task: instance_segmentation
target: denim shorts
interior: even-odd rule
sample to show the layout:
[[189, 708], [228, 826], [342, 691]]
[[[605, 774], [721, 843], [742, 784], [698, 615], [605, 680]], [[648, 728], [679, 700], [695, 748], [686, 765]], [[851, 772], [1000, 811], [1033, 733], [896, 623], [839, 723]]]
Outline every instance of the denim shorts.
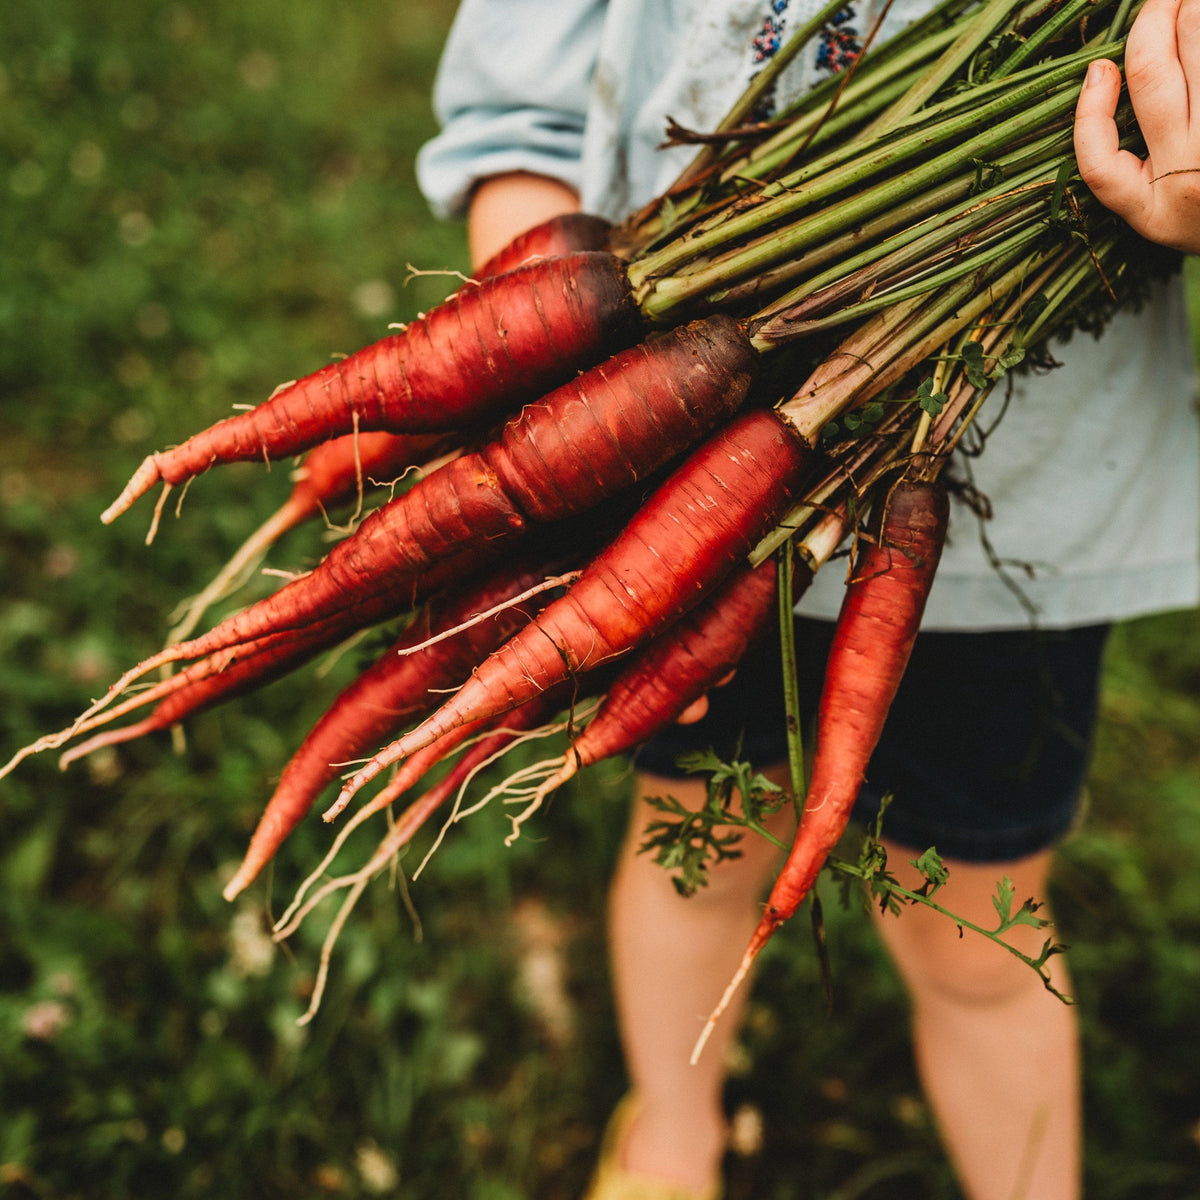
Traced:
[[[920, 634], [873, 758], [854, 813], [859, 821], [873, 820], [883, 795], [894, 797], [883, 818], [886, 837], [919, 851], [933, 845], [943, 856], [971, 862], [1001, 862], [1023, 857], [1053, 845], [1073, 826], [1080, 803], [1097, 709], [1100, 666], [1109, 625], [1098, 625], [1058, 631], [936, 632]], [[641, 770], [675, 779], [684, 775], [674, 760], [681, 753], [712, 748], [725, 760], [735, 755], [761, 769], [786, 760], [786, 734], [777, 636], [752, 648], [730, 683], [709, 693], [709, 713], [698, 724], [672, 726], [640, 749], [636, 763]], [[802, 721], [809, 730], [819, 700], [824, 664], [833, 632], [832, 622], [796, 619], [796, 649]]]

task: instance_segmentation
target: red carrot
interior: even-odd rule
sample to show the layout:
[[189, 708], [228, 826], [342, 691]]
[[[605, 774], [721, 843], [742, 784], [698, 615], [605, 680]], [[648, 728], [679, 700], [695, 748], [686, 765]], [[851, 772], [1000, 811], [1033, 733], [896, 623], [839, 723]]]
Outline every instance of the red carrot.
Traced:
[[[427, 570], [493, 540], [521, 532], [525, 523], [512, 507], [495, 476], [476, 454], [455, 459], [404, 494], [370, 515], [353, 535], [336, 545], [317, 568], [241, 612], [235, 613], [206, 634], [168, 647], [146, 660], [123, 678], [123, 684], [166, 663], [195, 658], [272, 634], [328, 619], [390, 589], [410, 590]], [[436, 477], [438, 484], [434, 489], [423, 486]]]
[[194, 477], [218, 462], [289, 457], [321, 442], [354, 431], [432, 432], [453, 431], [488, 420], [540, 395], [635, 336], [641, 325], [621, 261], [603, 252], [589, 252], [539, 260], [500, 276], [468, 284], [404, 330], [277, 391], [270, 399], [248, 412], [229, 417], [173, 449], [148, 456], [101, 520], [110, 522], [160, 481], [173, 485]]
[[[316, 569], [197, 638], [169, 646], [125, 673], [71, 728], [26, 746], [1, 770], [8, 771], [29, 754], [60, 746], [139, 678], [165, 664], [203, 657], [350, 612], [382, 595], [402, 596], [420, 591], [430, 572], [455, 574], [463, 562], [496, 552], [496, 543], [525, 529], [523, 511], [542, 519], [561, 518], [646, 477], [739, 405], [749, 386], [758, 358], [740, 328], [731, 318], [719, 316], [662, 334], [592, 370], [517, 416], [490, 448], [456, 458], [368, 517], [354, 535], [337, 545]], [[778, 432], [786, 427], [775, 418], [767, 420]]]
[[580, 376], [512, 419], [494, 444], [453, 460], [368, 517], [353, 536], [338, 544], [314, 571], [229, 619], [204, 636], [168, 648], [139, 665], [135, 674], [331, 616], [367, 596], [414, 580], [430, 566], [470, 546], [523, 531], [527, 516], [546, 521], [581, 512], [645, 477], [738, 407], [748, 388], [758, 359], [739, 326], [722, 315], [659, 335]]
[[[340, 830], [324, 857], [300, 885], [292, 901], [279, 918], [275, 931], [277, 939], [288, 936], [311, 910], [329, 893], [347, 885], [343, 879], [326, 879], [325, 884], [305, 902], [305, 898], [313, 884], [322, 878], [352, 832], [368, 819], [394, 802], [470, 738], [484, 731], [489, 722], [479, 722], [458, 728], [410, 758], [384, 789], [358, 810]], [[223, 891], [224, 898], [231, 901], [250, 884], [274, 851], [264, 857], [264, 840], [275, 840], [261, 820], [242, 863]], [[409, 823], [398, 849], [402, 847], [416, 830], [450, 793], [447, 776], [415, 802], [400, 819]], [[412, 815], [414, 810], [420, 811], [420, 817], [414, 821]], [[429, 805], [426, 798], [434, 794], [437, 798]], [[389, 839], [395, 832], [394, 824], [389, 830]], [[464, 765], [461, 759], [456, 771]]]
[[319, 513], [354, 500], [360, 488], [374, 481], [385, 484], [449, 447], [448, 436], [440, 434], [402, 435], [379, 430], [339, 437], [316, 446], [309, 453], [296, 473], [291, 494], [286, 506], [292, 519], [289, 528]]
[[148, 689], [74, 724], [70, 736], [80, 735], [153, 703], [157, 707], [143, 720], [98, 734], [66, 751], [58, 760], [61, 769], [105, 746], [121, 744], [166, 729], [186, 719], [282, 677], [366, 627], [396, 617], [411, 606], [388, 595], [370, 599], [349, 612], [298, 630], [288, 630], [210, 654]]
[[660, 632], [719, 585], [781, 513], [808, 460], [807, 445], [772, 412], [759, 410], [744, 414], [702, 446], [647, 501], [616, 540], [593, 560], [573, 587], [478, 668], [458, 692], [432, 716], [357, 773], [342, 794], [349, 795], [389, 763], [398, 760], [464, 722], [511, 709], [573, 674], [627, 653]]
[[[373, 875], [385, 866], [411, 839], [432, 813], [465, 784], [476, 770], [522, 735], [521, 730], [540, 723], [550, 697], [539, 697], [519, 713], [514, 713], [489, 736], [468, 750], [447, 776], [412, 803], [392, 826], [368, 862], [352, 874], [326, 880], [319, 889], [305, 900], [306, 891], [324, 873], [354, 825], [378, 808], [376, 801], [359, 813], [341, 833], [320, 866], [304, 881], [292, 902], [275, 926], [274, 938], [280, 940], [294, 932], [309, 912], [333, 891], [346, 890], [347, 894], [324, 939], [319, 966], [308, 1009], [298, 1022], [303, 1024], [312, 1019], [319, 1007], [326, 983], [333, 948], [348, 917]], [[462, 743], [455, 730], [438, 744], [427, 748], [435, 762]]]
[[475, 277], [480, 279], [503, 274], [536, 259], [586, 251], [608, 250], [612, 227], [610, 223], [601, 217], [580, 212], [559, 215], [537, 225], [518, 235], [475, 272]]
[[[297, 472], [289, 499], [238, 554], [239, 560], [246, 560], [306, 519], [352, 500], [364, 481], [374, 479], [383, 483], [433, 456], [448, 444], [446, 434], [406, 435], [377, 430], [345, 434], [314, 446]], [[551, 218], [517, 236], [473, 274], [477, 280], [503, 274], [536, 259], [607, 249], [612, 224], [599, 216], [576, 212]]]
[[434, 636], [460, 627], [472, 617], [509, 602], [545, 580], [564, 565], [543, 555], [525, 555], [521, 560], [492, 571], [463, 588], [447, 603], [428, 605], [422, 614], [376, 662], [341, 692], [290, 759], [252, 837], [244, 863], [226, 891], [236, 895], [256, 876], [287, 836], [304, 817], [321, 791], [347, 764], [391, 735], [408, 720], [431, 710], [438, 702], [438, 693], [461, 682], [480, 660], [530, 619], [549, 597], [549, 591], [461, 629], [451, 636], [425, 645]]
[[379, 431], [358, 434], [349, 434], [318, 445], [308, 454], [295, 477], [291, 493], [283, 505], [246, 539], [218, 574], [188, 603], [168, 635], [168, 643], [189, 637], [209, 607], [230, 593], [240, 580], [278, 539], [304, 522], [356, 498], [371, 481], [387, 483], [449, 446], [447, 435], [402, 435]]
[[[410, 841], [432, 813], [471, 780], [472, 776], [517, 739], [544, 724], [570, 696], [562, 691], [540, 696], [513, 713], [459, 727], [412, 756], [382, 790], [356, 812], [342, 828], [321, 863], [317, 865], [297, 891], [293, 901], [278, 920], [276, 937], [286, 937], [324, 896], [363, 876], [372, 875]], [[475, 739], [451, 769], [411, 803], [389, 829], [387, 835], [366, 866], [348, 879], [331, 879], [304, 903], [309, 887], [324, 875], [352, 831], [419, 784], [429, 772], [471, 738]], [[233, 899], [249, 882], [244, 863], [223, 893], [226, 899]]]
[[[690, 706], [736, 669], [746, 651], [768, 628], [776, 616], [777, 565], [773, 556], [755, 567], [742, 563], [709, 597], [628, 658], [623, 669], [618, 670], [595, 715], [561, 758], [527, 768], [513, 779], [543, 776], [548, 768], [554, 772], [539, 785], [518, 821], [523, 821], [551, 793], [579, 771], [608, 757], [628, 753], [676, 720]], [[845, 514], [833, 511], [811, 529], [801, 542], [803, 557], [794, 559], [792, 593], [793, 601], [803, 595], [818, 568], [830, 557], [845, 536]]]
[[[557, 771], [536, 790], [538, 801], [570, 779], [576, 772], [607, 757], [627, 753], [673, 722], [686, 708], [734, 670], [749, 645], [765, 631], [775, 613], [776, 563], [771, 557], [755, 569], [744, 563], [708, 598], [655, 638], [619, 672], [592, 721], [571, 744]], [[806, 577], [796, 592], [800, 593], [812, 575], [805, 570]]]
[[[435, 593], [462, 580], [496, 559], [496, 547], [486, 542], [435, 566], [405, 586], [374, 594], [324, 620], [293, 629], [286, 629], [238, 644], [199, 658], [184, 670], [119, 703], [113, 703], [144, 671], [141, 664], [127, 673], [67, 728], [41, 737], [17, 752], [0, 769], [0, 778], [29, 756], [65, 745], [69, 740], [147, 705], [165, 703], [162, 717], [103, 739], [94, 739], [85, 747], [74, 748], [67, 756], [68, 763], [102, 746], [127, 741], [167, 726], [253, 687], [248, 676], [254, 671], [282, 673], [359, 631], [418, 606]], [[254, 658], [255, 666], [245, 668], [247, 676], [229, 672], [238, 662]], [[153, 659], [148, 669], [159, 664]]]
[[[284, 505], [247, 539], [214, 580], [188, 605], [185, 616], [172, 631], [169, 641], [182, 640], [193, 631], [207, 607], [230, 592], [234, 582], [280, 537], [308, 519], [354, 499], [367, 480], [390, 481], [448, 446], [448, 435], [405, 435], [378, 430], [346, 434], [314, 446], [296, 475], [292, 491]], [[518, 235], [474, 273], [475, 280], [500, 275], [536, 259], [607, 249], [612, 224], [600, 217], [577, 212], [556, 216]]]
[[934, 480], [898, 483], [886, 496], [878, 536], [863, 547], [848, 585], [827, 662], [819, 711], [812, 773], [799, 825], [790, 852], [769, 896], [767, 905], [735, 976], [701, 1036], [700, 1046], [752, 963], [777, 928], [793, 914], [812, 887], [828, 855], [844, 831], [909, 658], [945, 539], [949, 505], [944, 488]]
[[[374, 477], [386, 481], [432, 456], [445, 441], [445, 435], [403, 435], [374, 430], [342, 435], [316, 445], [303, 462], [288, 501], [241, 550], [234, 562], [247, 561], [283, 534], [310, 517], [353, 499], [363, 480]], [[576, 212], [551, 218], [517, 236], [474, 273], [473, 279], [480, 280], [508, 272], [537, 259], [607, 249], [612, 225], [602, 217]], [[232, 577], [237, 571], [232, 562], [225, 575]]]
[[480, 451], [524, 517], [544, 522], [583, 512], [639, 481], [695, 443], [740, 407], [758, 368], [757, 356], [739, 325], [727, 316], [714, 316], [655, 336], [608, 360], [524, 409], [507, 423], [499, 437]]
[[[170, 728], [188, 717], [266, 685], [313, 658], [329, 645], [321, 639], [305, 637], [289, 639], [280, 646], [279, 639], [269, 639], [273, 644], [250, 653], [224, 655], [232, 660], [223, 670], [206, 662], [201, 671], [180, 673], [152, 690], [153, 695], [163, 695], [151, 713], [140, 721], [101, 732], [75, 745], [59, 756], [59, 767], [64, 770], [72, 763], [102, 748], [122, 744]], [[129, 709], [154, 701], [136, 696], [130, 707], [121, 706], [75, 729], [74, 734], [82, 733], [124, 715]]]
[[[616, 674], [594, 716], [562, 756], [522, 768], [509, 779], [503, 790], [515, 791], [522, 786], [529, 796], [521, 812], [513, 818], [514, 838], [522, 824], [541, 807], [546, 797], [584, 768], [612, 756], [629, 752], [677, 719], [682, 712], [734, 670], [748, 646], [764, 632], [775, 610], [776, 564], [772, 557], [755, 568], [743, 563], [709, 597], [624, 661], [628, 664]], [[529, 780], [541, 778], [541, 782], [530, 788]]]
[[[274, 681], [363, 629], [398, 616], [412, 608], [416, 597], [383, 592], [366, 598], [360, 604], [320, 622], [281, 631], [214, 652], [150, 688], [73, 725], [71, 736], [82, 734], [150, 704], [158, 705], [143, 721], [98, 734], [60, 755], [61, 769], [102, 747], [120, 744], [169, 728], [185, 719]], [[421, 680], [421, 670], [430, 670], [430, 655], [401, 657], [399, 651], [458, 623], [477, 598], [482, 609], [502, 602], [500, 586], [479, 586], [450, 601], [431, 629], [429, 621], [416, 620], [369, 675], [374, 682], [382, 664], [404, 664], [414, 688]], [[439, 659], [445, 659], [446, 686], [465, 675], [477, 661], [524, 621], [515, 611], [513, 615], [501, 613], [457, 640], [448, 638]], [[502, 574], [514, 580], [508, 594], [516, 596], [557, 567], [549, 552], [537, 558], [543, 568], [540, 574], [528, 557], [516, 568], [507, 566]], [[341, 760], [347, 760], [370, 744], [369, 740], [344, 752]], [[399, 721], [385, 723], [375, 741], [394, 730]], [[428, 710], [433, 704], [426, 702], [408, 709], [409, 715]], [[493, 640], [479, 631], [494, 627], [498, 628]], [[525, 614], [542, 605], [535, 601], [522, 608]], [[423, 583], [436, 584], [438, 576], [431, 572]], [[425, 679], [426, 690], [439, 686], [432, 678]], [[459, 646], [456, 662], [448, 648]], [[479, 641], [479, 649], [470, 649], [472, 638]]]
[[422, 763], [428, 771], [430, 764], [423, 757], [426, 751], [444, 747], [438, 760], [454, 747], [453, 740], [462, 733], [484, 735], [468, 748], [447, 774], [410, 804], [400, 816], [363, 870], [373, 874], [394, 854], [408, 843], [432, 813], [468, 783], [474, 773], [491, 761], [521, 736], [544, 725], [571, 699], [563, 689], [558, 689], [532, 699], [511, 712], [483, 720], [451, 732], [412, 758], [417, 765], [412, 772], [405, 770], [372, 801], [368, 809], [373, 810], [396, 799], [412, 786], [426, 772], [416, 773]]
[[843, 832], [907, 664], [945, 540], [948, 506], [945, 490], [935, 482], [901, 482], [887, 496], [878, 540], [867, 544], [854, 567], [829, 655], [819, 709], [813, 769], [801, 820], [788, 860], [771, 892], [763, 922], [776, 926], [791, 916], [811, 887], [827, 855]]

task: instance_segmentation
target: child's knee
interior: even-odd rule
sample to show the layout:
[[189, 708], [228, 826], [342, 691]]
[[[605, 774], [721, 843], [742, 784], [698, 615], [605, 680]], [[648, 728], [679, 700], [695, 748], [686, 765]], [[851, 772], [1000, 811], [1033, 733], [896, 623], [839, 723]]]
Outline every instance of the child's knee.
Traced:
[[[888, 936], [896, 931], [883, 925], [884, 940], [914, 1003], [961, 1008], [1000, 1007], [1040, 992], [1050, 1001], [1054, 999], [1032, 967], [979, 933], [966, 929], [961, 934], [948, 918], [940, 917], [945, 926], [924, 937]], [[909, 918], [910, 912], [898, 918], [887, 918], [895, 927]]]
[[[1053, 1000], [1036, 970], [987, 936], [956, 923], [952, 916], [915, 904], [896, 916], [879, 916], [877, 924], [885, 944], [913, 998], [963, 1006], [1000, 1005], [1040, 990]], [[935, 898], [944, 909], [988, 931], [996, 928], [999, 920], [993, 902], [998, 881], [1006, 876], [1012, 880], [1017, 904], [1029, 898], [1042, 903], [1050, 858], [1048, 852], [1027, 859], [993, 866], [963, 863], [949, 863], [949, 881]], [[1006, 932], [1003, 939], [1029, 957], [1036, 958], [1047, 937], [1054, 937], [1054, 929], [1018, 925]], [[1050, 960], [1058, 976], [1065, 979], [1065, 968], [1060, 959]], [[1044, 904], [1037, 916], [1050, 920]]]

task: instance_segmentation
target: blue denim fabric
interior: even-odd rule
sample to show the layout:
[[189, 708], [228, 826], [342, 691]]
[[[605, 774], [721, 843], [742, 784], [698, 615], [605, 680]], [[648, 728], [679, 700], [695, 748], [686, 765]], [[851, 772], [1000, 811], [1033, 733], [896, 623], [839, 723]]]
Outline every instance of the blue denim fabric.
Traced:
[[[1100, 665], [1109, 625], [1096, 625], [1067, 630], [920, 634], [854, 811], [858, 820], [872, 819], [884, 794], [894, 795], [882, 826], [887, 837], [919, 851], [934, 845], [943, 856], [976, 862], [999, 862], [1023, 857], [1057, 842], [1074, 821], [1087, 768], [1097, 706]], [[730, 684], [710, 693], [710, 713], [699, 724], [672, 727], [639, 751], [638, 769], [670, 777], [683, 776], [674, 761], [681, 752], [713, 748], [725, 758], [735, 754], [759, 767], [777, 764], [787, 753], [777, 640], [770, 639], [751, 652]], [[816, 710], [833, 624], [801, 619], [796, 622], [801, 708], [807, 729]]]

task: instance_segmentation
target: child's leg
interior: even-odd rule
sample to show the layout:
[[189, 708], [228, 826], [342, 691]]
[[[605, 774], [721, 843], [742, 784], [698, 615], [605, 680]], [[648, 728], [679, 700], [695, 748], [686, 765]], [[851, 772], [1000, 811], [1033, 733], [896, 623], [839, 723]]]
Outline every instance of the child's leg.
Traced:
[[[630, 1081], [642, 1105], [625, 1141], [623, 1168], [702, 1190], [716, 1180], [726, 1137], [722, 1101], [726, 1052], [737, 1028], [748, 987], [744, 987], [710, 1039], [696, 1067], [689, 1064], [690, 1053], [708, 1015], [735, 970], [759, 916], [762, 892], [781, 856], [765, 839], [749, 834], [743, 841], [744, 856], [714, 866], [709, 884], [687, 900], [677, 895], [668, 872], [649, 855], [638, 853], [646, 825], [657, 814], [640, 797], [671, 794], [690, 807], [699, 807], [705, 799], [704, 782], [641, 775], [628, 832], [610, 892], [610, 936], [616, 1000]], [[790, 814], [779, 814], [776, 833], [785, 840], [790, 836]]]
[[[1055, 998], [1031, 969], [978, 935], [960, 936], [952, 921], [927, 909], [915, 908], [876, 922], [910, 992], [917, 1069], [965, 1194], [972, 1200], [1076, 1200], [1080, 1193], [1080, 1112], [1078, 1043], [1074, 1009]], [[687, 901], [677, 897], [665, 871], [636, 850], [651, 809], [638, 801], [613, 883], [610, 906], [614, 986], [631, 1084], [641, 1100], [641, 1111], [626, 1140], [623, 1167], [701, 1190], [716, 1178], [726, 1136], [721, 1104], [726, 1056], [751, 989], [743, 986], [694, 1067], [688, 1058], [701, 1023], [734, 970], [756, 921], [762, 890], [779, 859], [761, 838], [746, 844], [747, 857], [719, 865], [708, 887]], [[945, 907], [987, 928], [996, 923], [991, 897], [1001, 876], [1013, 878], [1017, 899], [1044, 897], [1049, 852], [1015, 862], [986, 866], [950, 861], [950, 880], [938, 895]], [[701, 783], [642, 777], [643, 795], [669, 792], [691, 807], [704, 801]], [[889, 845], [889, 860], [904, 883], [918, 882], [906, 861], [912, 851]], [[1028, 953], [1037, 954], [1046, 933], [1023, 928], [1010, 935]], [[1063, 958], [1050, 960], [1056, 987], [1070, 992]]]
[[[966, 1196], [973, 1200], [1077, 1200], [1081, 1186], [1079, 1051], [1074, 1009], [1050, 993], [1034, 971], [986, 939], [968, 931], [961, 938], [956, 925], [938, 913], [917, 906], [896, 917], [877, 917], [877, 925], [910, 993], [915, 1056], [923, 1087]], [[937, 898], [947, 908], [987, 929], [997, 924], [991, 900], [996, 881], [1007, 874], [1016, 885], [1016, 902], [1044, 898], [1049, 851], [1011, 863], [982, 864], [947, 861], [951, 875]], [[1036, 957], [1049, 931], [1019, 927], [1006, 936], [1026, 953]], [[910, 887], [917, 877], [907, 861], [913, 852], [889, 844], [889, 864]], [[1061, 955], [1050, 961], [1055, 987], [1069, 995], [1069, 981]]]
[[[879, 790], [899, 795], [883, 826], [912, 844], [950, 851], [951, 881], [944, 893], [946, 906], [984, 926], [994, 924], [993, 883], [1007, 871], [1017, 884], [1018, 900], [1043, 896], [1048, 853], [1033, 848], [1052, 844], [1070, 824], [1084, 767], [1104, 630], [1095, 629], [1063, 634], [922, 635], [868, 776]], [[1072, 1012], [1044, 989], [1034, 972], [982, 938], [959, 938], [956, 926], [938, 914], [915, 909], [885, 923], [882, 931], [912, 994], [919, 1069], [970, 1200], [1070, 1200], [1078, 1195], [1079, 1123], [1076, 1035]], [[725, 1052], [741, 1012], [737, 1005], [695, 1069], [686, 1066], [695, 1032], [734, 971], [758, 915], [761, 891], [778, 859], [764, 842], [748, 859], [722, 864], [704, 896], [677, 902], [665, 871], [633, 853], [648, 813], [640, 806], [614, 885], [612, 934], [618, 1001], [634, 1086], [648, 1105], [628, 1136], [626, 1165], [695, 1185], [714, 1170], [723, 1131], [720, 1104]], [[769, 699], [770, 645], [709, 699], [717, 715], [690, 738], [666, 737], [644, 751], [642, 762], [672, 763], [678, 750], [702, 748], [750, 714], [762, 730], [782, 724]], [[819, 686], [826, 630], [801, 621], [801, 689]], [[694, 805], [704, 798], [701, 784], [664, 779], [646, 783]], [[742, 756], [755, 763], [778, 761], [780, 747], [750, 739]], [[1036, 1183], [1024, 1190], [1026, 1153], [1032, 1147]], [[952, 858], [982, 858], [1015, 860], [980, 866]], [[912, 853], [893, 848], [893, 861], [900, 870]], [[1066, 990], [1062, 960], [1054, 960], [1059, 988]], [[1034, 951], [1043, 940], [1027, 930]], [[816, 696], [801, 697], [808, 712]]]

